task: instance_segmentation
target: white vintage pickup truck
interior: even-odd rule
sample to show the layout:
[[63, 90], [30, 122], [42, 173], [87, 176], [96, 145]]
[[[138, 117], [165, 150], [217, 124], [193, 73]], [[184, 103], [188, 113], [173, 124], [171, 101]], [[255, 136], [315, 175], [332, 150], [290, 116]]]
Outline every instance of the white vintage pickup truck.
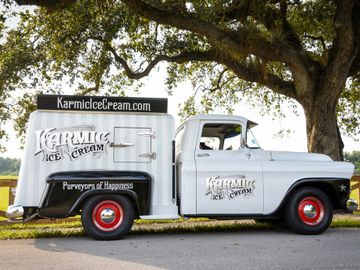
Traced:
[[63, 218], [80, 214], [85, 232], [94, 239], [105, 240], [120, 239], [131, 229], [134, 219], [176, 219], [180, 217], [239, 218], [250, 218], [261, 219], [284, 218], [291, 229], [301, 234], [318, 234], [324, 232], [331, 223], [334, 209], [357, 209], [356, 201], [349, 200], [350, 186], [349, 181], [355, 168], [351, 163], [335, 162], [325, 155], [304, 153], [265, 151], [261, 149], [252, 133], [255, 123], [240, 116], [220, 115], [199, 115], [188, 118], [175, 132], [173, 116], [167, 114], [167, 99], [64, 96], [38, 96], [38, 110], [31, 114], [26, 138], [25, 155], [22, 161], [15, 202], [7, 211], [9, 220], [25, 222], [41, 218]]

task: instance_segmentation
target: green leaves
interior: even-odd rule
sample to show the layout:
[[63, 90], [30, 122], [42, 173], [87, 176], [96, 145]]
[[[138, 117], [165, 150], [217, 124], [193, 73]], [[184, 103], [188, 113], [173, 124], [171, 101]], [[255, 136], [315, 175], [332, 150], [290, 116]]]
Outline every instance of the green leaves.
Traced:
[[339, 101], [337, 108], [337, 114], [340, 126], [342, 130], [346, 135], [351, 137], [357, 141], [360, 141], [360, 135], [359, 137], [360, 131], [360, 78], [354, 78], [349, 81], [342, 94]]

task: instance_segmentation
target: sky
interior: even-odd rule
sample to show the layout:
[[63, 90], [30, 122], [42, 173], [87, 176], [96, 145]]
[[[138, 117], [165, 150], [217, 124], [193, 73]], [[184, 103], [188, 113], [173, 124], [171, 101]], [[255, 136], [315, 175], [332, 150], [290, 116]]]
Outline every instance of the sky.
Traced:
[[[259, 109], [248, 106], [244, 100], [238, 104], [235, 108], [234, 114], [242, 116], [259, 124], [253, 131], [261, 147], [266, 150], [294, 151], [299, 152], [307, 152], [306, 142], [305, 119], [299, 105], [299, 116], [294, 115], [291, 110], [287, 110], [285, 105], [283, 113], [287, 116], [280, 120], [275, 118], [271, 115], [262, 116]], [[165, 80], [165, 73], [163, 68], [158, 71], [152, 71], [149, 77], [144, 81], [145, 85], [143, 89], [138, 96], [145, 97], [157, 97], [168, 98], [168, 113], [175, 117], [176, 128], [180, 123], [180, 118], [178, 115], [179, 107], [187, 98], [193, 94], [193, 90], [190, 82], [186, 82], [179, 85], [173, 92], [173, 96], [168, 96], [164, 82]], [[11, 139], [7, 144], [8, 151], [2, 154], [1, 157], [22, 158], [23, 152], [20, 148], [20, 143], [13, 131], [10, 134]], [[343, 137], [346, 152], [350, 152], [354, 150], [360, 151], [360, 142], [357, 142], [352, 139], [347, 137]], [[279, 136], [278, 132], [284, 129], [291, 131], [283, 136]], [[11, 125], [6, 128], [11, 131]]]

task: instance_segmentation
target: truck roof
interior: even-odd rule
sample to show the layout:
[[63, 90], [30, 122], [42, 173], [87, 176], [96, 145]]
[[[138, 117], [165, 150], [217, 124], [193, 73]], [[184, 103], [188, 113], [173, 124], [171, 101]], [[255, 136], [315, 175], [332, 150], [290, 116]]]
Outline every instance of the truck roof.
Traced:
[[186, 121], [197, 120], [232, 120], [246, 122], [248, 121], [248, 119], [241, 116], [234, 115], [216, 114], [201, 114], [197, 115], [194, 115], [189, 117]]
[[181, 123], [177, 129], [178, 130], [187, 122], [191, 121], [204, 120], [215, 120], [222, 121], [227, 120], [240, 121], [248, 124], [250, 127], [251, 128], [257, 125], [258, 124], [248, 119], [241, 116], [234, 115], [216, 114], [197, 114], [199, 115], [195, 115], [191, 116]]

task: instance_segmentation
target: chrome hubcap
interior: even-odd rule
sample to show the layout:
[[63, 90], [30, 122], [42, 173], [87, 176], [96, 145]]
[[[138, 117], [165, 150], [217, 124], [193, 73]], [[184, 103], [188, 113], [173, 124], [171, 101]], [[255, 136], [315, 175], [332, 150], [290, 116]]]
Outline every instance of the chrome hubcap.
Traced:
[[298, 215], [301, 221], [307, 225], [312, 226], [316, 226], [322, 222], [324, 218], [325, 214], [325, 209], [323, 203], [317, 198], [313, 196], [310, 196], [303, 198], [300, 202], [298, 206]]
[[316, 209], [312, 204], [308, 204], [304, 206], [303, 211], [305, 216], [310, 219], [315, 217], [317, 213], [316, 210]]
[[102, 221], [102, 222], [106, 223], [110, 223], [114, 221], [116, 217], [116, 213], [111, 209], [110, 208], [106, 208], [101, 212], [100, 217]]

